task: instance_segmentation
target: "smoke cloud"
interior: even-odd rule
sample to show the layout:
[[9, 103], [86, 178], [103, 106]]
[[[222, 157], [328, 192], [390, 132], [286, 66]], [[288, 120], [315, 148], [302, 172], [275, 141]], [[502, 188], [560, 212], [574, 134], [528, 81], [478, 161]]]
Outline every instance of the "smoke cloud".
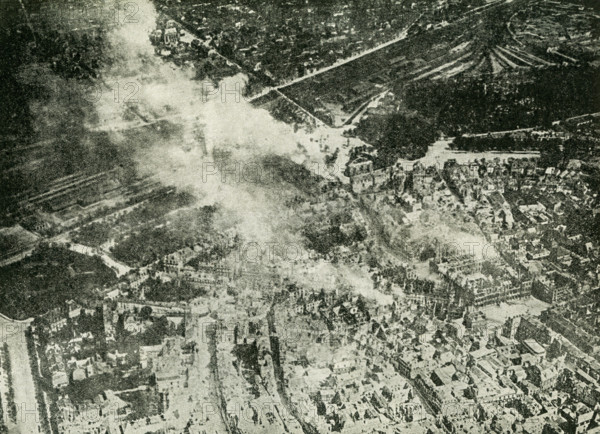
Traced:
[[[279, 214], [289, 217], [282, 205], [274, 185], [262, 185], [267, 179], [264, 167], [259, 167], [265, 155], [284, 156], [297, 163], [322, 160], [317, 142], [311, 143], [302, 132], [296, 132], [288, 125], [274, 120], [266, 110], [255, 108], [242, 97], [241, 92], [247, 80], [241, 73], [217, 83], [194, 80], [193, 66], [177, 68], [156, 56], [148, 36], [156, 26], [158, 14], [150, 2], [138, 2], [137, 20], [118, 26], [109, 34], [110, 44], [115, 51], [112, 64], [102, 74], [106, 86], [96, 104], [98, 118], [92, 121], [90, 127], [109, 131], [112, 140], [130, 151], [141, 172], [158, 178], [166, 184], [193, 190], [202, 205], [218, 205], [224, 210], [242, 216], [241, 229], [247, 237], [264, 241], [290, 233], [281, 233], [275, 226], [282, 224]], [[122, 99], [128, 97], [127, 102], [115, 101], [115, 86]]]
[[[314, 174], [314, 167], [322, 167], [324, 159], [318, 140], [312, 140], [308, 134], [276, 120], [265, 110], [254, 107], [242, 97], [241, 92], [248, 79], [241, 73], [215, 83], [194, 80], [195, 72], [192, 67], [176, 68], [156, 55], [149, 39], [149, 32], [156, 27], [157, 13], [150, 3], [141, 1], [138, 22], [127, 23], [110, 33], [110, 44], [116, 51], [113, 56], [114, 62], [102, 74], [106, 84], [118, 83], [120, 93], [129, 82], [128, 104], [115, 103], [115, 89], [106, 88], [96, 102], [97, 118], [90, 120], [89, 128], [107, 131], [112, 141], [131, 153], [141, 173], [157, 177], [163, 183], [191, 190], [198, 197], [199, 205], [216, 205], [220, 212], [217, 222], [222, 228], [234, 226], [245, 242], [271, 243], [294, 246], [300, 258], [315, 257], [304, 249], [304, 241], [301, 235], [303, 221], [286, 206], [286, 201], [297, 195], [307, 195], [304, 187], [287, 178], [280, 168], [276, 176], [265, 163], [273, 156], [289, 162], [290, 166], [301, 164]], [[329, 291], [339, 284], [350, 286], [366, 296], [387, 303], [392, 301], [374, 290], [368, 274], [324, 261], [298, 260], [283, 265], [292, 270], [290, 279], [313, 288], [327, 286]]]

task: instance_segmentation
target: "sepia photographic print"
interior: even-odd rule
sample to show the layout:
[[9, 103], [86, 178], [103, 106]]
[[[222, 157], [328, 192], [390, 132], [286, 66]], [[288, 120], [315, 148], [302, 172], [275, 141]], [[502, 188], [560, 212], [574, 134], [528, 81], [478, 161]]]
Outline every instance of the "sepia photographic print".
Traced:
[[600, 432], [600, 0], [0, 0], [0, 434], [579, 434]]

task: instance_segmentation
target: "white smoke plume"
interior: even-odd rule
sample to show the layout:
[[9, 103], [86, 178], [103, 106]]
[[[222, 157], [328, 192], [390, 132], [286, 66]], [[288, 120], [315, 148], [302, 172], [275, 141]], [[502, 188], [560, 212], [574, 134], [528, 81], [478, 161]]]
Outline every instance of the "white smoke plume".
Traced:
[[[148, 36], [156, 26], [158, 14], [150, 2], [137, 2], [139, 9], [135, 16], [137, 22], [129, 22], [115, 28], [109, 35], [116, 62], [102, 74], [107, 85], [96, 104], [99, 120], [93, 127], [112, 131], [112, 139], [130, 148], [141, 172], [155, 176], [167, 184], [193, 189], [203, 205], [215, 204], [242, 217], [241, 231], [254, 239], [265, 240], [281, 236], [273, 227], [281, 223], [278, 213], [286, 215], [272, 193], [264, 189], [261, 183], [268, 182], [270, 174], [263, 170], [258, 177], [256, 161], [266, 155], [273, 154], [287, 157], [298, 163], [323, 160], [316, 142], [312, 142], [301, 132], [294, 132], [292, 127], [273, 119], [267, 111], [253, 107], [241, 94], [247, 78], [240, 74], [225, 79], [218, 84], [193, 80], [194, 69], [178, 68], [164, 61], [156, 55]], [[130, 127], [156, 122], [157, 118], [177, 127], [170, 133], [150, 133], [141, 128], [135, 130]], [[227, 151], [229, 161], [221, 173], [214, 160], [215, 150]], [[115, 102], [115, 89], [117, 85], [120, 98], [129, 97], [129, 104]], [[139, 142], [134, 144], [131, 140], [132, 134], [137, 134]]]
[[[285, 200], [296, 193], [294, 185], [273, 183], [272, 173], [257, 165], [265, 156], [276, 155], [309, 167], [323, 167], [324, 158], [318, 140], [311, 140], [307, 134], [275, 119], [265, 110], [254, 107], [239, 94], [231, 94], [232, 89], [240, 91], [247, 81], [243, 73], [227, 78], [216, 84], [193, 80], [194, 71], [174, 67], [157, 56], [149, 40], [149, 33], [155, 26], [157, 14], [153, 6], [147, 2], [138, 3], [143, 19], [116, 29], [110, 36], [119, 61], [103, 74], [106, 82], [137, 83], [135, 110], [150, 123], [160, 118], [176, 126], [171, 133], [151, 132], [139, 128], [139, 136], [133, 140], [129, 126], [140, 124], [139, 117], [132, 116], [127, 105], [114, 103], [113, 93], [107, 93], [96, 103], [100, 119], [95, 127], [113, 126], [112, 138], [123, 146], [129, 146], [141, 172], [158, 177], [163, 183], [193, 190], [202, 205], [217, 205], [221, 211], [221, 220], [235, 221], [236, 229], [246, 241], [294, 246], [302, 259], [314, 256], [305, 250], [300, 232], [303, 222], [283, 204]], [[337, 283], [352, 286], [362, 294], [387, 303], [373, 287], [368, 275], [326, 262], [316, 263], [306, 259], [286, 263], [287, 268], [302, 267], [304, 271], [296, 270], [292, 279], [298, 283], [313, 287], [327, 286], [330, 291]], [[228, 154], [226, 167], [215, 165], [219, 150]]]

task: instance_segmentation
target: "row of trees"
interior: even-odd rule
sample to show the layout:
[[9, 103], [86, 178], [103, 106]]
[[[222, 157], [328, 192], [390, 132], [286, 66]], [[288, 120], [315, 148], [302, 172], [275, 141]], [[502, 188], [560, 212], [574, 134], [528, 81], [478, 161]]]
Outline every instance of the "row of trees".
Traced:
[[2, 405], [2, 398], [0, 393], [0, 434], [7, 434], [8, 432], [8, 428], [5, 423], [3, 406]]
[[572, 159], [576, 159], [587, 160], [595, 151], [597, 144], [593, 141], [589, 139], [580, 137], [575, 137], [565, 140], [557, 138], [538, 139], [530, 136], [523, 139], [513, 137], [507, 134], [501, 137], [494, 137], [490, 136], [480, 137], [458, 136], [450, 146], [454, 149], [465, 151], [477, 152], [498, 151], [506, 152], [521, 151], [540, 151], [542, 156], [540, 163], [543, 166], [548, 166], [557, 167], [567, 163]]
[[483, 137], [458, 136], [450, 146], [454, 149], [465, 151], [477, 152], [496, 151], [510, 152], [514, 151], [537, 150], [542, 147], [550, 141], [554, 141], [558, 144], [562, 144], [562, 140], [558, 139], [542, 140], [538, 140], [533, 138], [525, 139], [518, 139], [507, 134], [501, 137], [493, 137], [489, 136]]
[[7, 379], [7, 385], [8, 389], [6, 393], [7, 398], [8, 402], [8, 411], [10, 420], [15, 424], [17, 420], [17, 409], [15, 401], [12, 374], [12, 369], [8, 345], [5, 341], [2, 348], [2, 367], [6, 375]]
[[39, 415], [41, 415], [41, 425], [44, 433], [52, 433], [49, 416], [46, 410], [45, 399], [44, 394], [42, 389], [43, 385], [38, 374], [40, 372], [37, 354], [37, 350], [35, 344], [35, 339], [31, 328], [28, 328], [25, 333], [26, 340], [29, 359], [30, 367], [32, 373], [37, 405]]

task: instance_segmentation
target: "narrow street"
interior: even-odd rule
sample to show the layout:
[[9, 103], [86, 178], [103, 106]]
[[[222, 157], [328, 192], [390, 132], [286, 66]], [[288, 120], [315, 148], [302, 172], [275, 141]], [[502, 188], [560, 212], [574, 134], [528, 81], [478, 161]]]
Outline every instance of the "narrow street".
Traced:
[[[207, 432], [239, 434], [231, 429], [224, 404], [224, 400], [221, 388], [217, 363], [216, 332], [216, 321], [212, 322], [207, 328], [206, 326], [207, 316], [201, 317], [197, 316], [193, 321], [193, 332], [190, 338], [198, 344], [197, 351], [198, 358], [194, 364], [194, 369], [199, 370], [196, 374], [202, 385], [208, 388], [200, 392], [205, 394], [199, 402], [202, 406], [201, 411], [201, 416], [204, 419], [199, 427]], [[213, 406], [219, 408], [217, 413], [207, 412], [208, 404], [212, 408]]]
[[269, 332], [269, 338], [272, 356], [273, 366], [275, 378], [277, 382], [277, 392], [283, 405], [288, 413], [293, 416], [300, 425], [304, 434], [318, 434], [317, 430], [311, 425], [305, 422], [294, 407], [289, 398], [286, 392], [283, 375], [283, 370], [281, 366], [279, 343], [279, 338], [276, 333], [274, 318], [274, 310], [275, 302], [273, 299], [267, 316]]

